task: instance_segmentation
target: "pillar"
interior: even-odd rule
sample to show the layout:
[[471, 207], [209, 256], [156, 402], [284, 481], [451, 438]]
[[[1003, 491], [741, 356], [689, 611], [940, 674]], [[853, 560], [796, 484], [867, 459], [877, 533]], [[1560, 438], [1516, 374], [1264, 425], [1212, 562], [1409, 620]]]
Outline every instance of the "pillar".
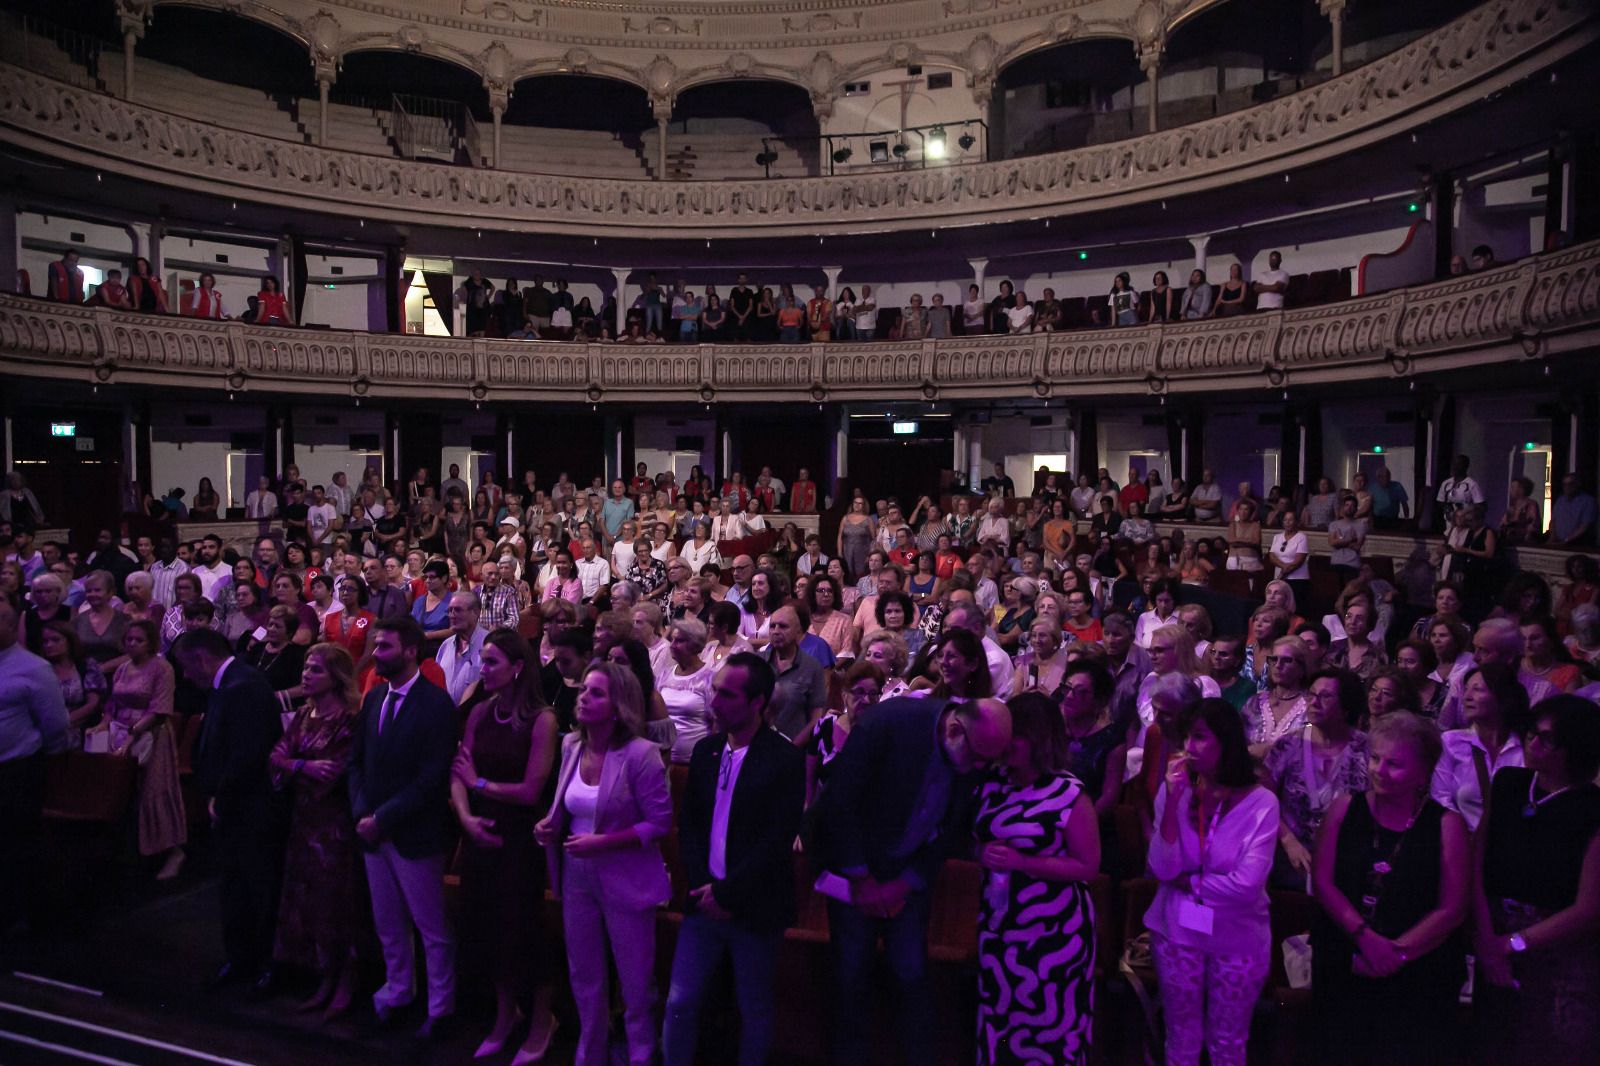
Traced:
[[1332, 33], [1331, 54], [1332, 74], [1337, 77], [1343, 73], [1343, 28], [1346, 0], [1319, 0], [1319, 5], [1323, 14], [1329, 19]]
[[965, 471], [966, 448], [965, 435], [965, 427], [959, 424], [954, 428], [953, 443], [952, 469], [956, 474], [959, 482]]
[[1188, 238], [1194, 250], [1194, 265], [1193, 269], [1205, 271], [1207, 263], [1207, 252], [1209, 240], [1209, 235]]
[[502, 138], [502, 130], [504, 107], [496, 104], [492, 109], [493, 131], [493, 144], [491, 160], [491, 167], [499, 167], [501, 158]]
[[628, 307], [626, 296], [627, 288], [627, 280], [631, 272], [631, 268], [612, 268], [615, 284], [616, 320], [614, 324], [615, 335], [620, 337], [624, 333]]
[[839, 291], [839, 281], [843, 268], [839, 266], [822, 267], [827, 283], [827, 289], [830, 299], [836, 298]]
[[[503, 117], [509, 105], [510, 85], [503, 79], [486, 79], [485, 84], [493, 122], [492, 143], [492, 152], [489, 165], [498, 168], [501, 164]], [[473, 160], [474, 165], [478, 165], [479, 161]]]
[[668, 117], [658, 113], [657, 120], [658, 134], [657, 157], [657, 167], [656, 180], [666, 180], [667, 136]]
[[967, 261], [973, 272], [973, 283], [977, 285], [981, 296], [985, 295], [984, 285], [986, 268], [989, 262], [988, 258], [969, 258]]
[[981, 429], [973, 426], [968, 444], [969, 453], [968, 457], [967, 480], [970, 491], [979, 492], [983, 473], [981, 442]]
[[1147, 75], [1148, 91], [1148, 107], [1147, 130], [1152, 133], [1158, 130], [1160, 54], [1157, 50], [1141, 55], [1141, 65]]
[[[18, 272], [21, 267], [21, 240], [15, 201], [9, 195], [0, 195], [0, 291], [9, 292], [18, 291], [20, 280]], [[35, 279], [41, 284], [48, 279]]]
[[326, 146], [328, 139], [328, 125], [329, 99], [331, 84], [329, 79], [318, 77], [319, 104], [318, 127], [318, 138], [317, 142], [319, 146]]

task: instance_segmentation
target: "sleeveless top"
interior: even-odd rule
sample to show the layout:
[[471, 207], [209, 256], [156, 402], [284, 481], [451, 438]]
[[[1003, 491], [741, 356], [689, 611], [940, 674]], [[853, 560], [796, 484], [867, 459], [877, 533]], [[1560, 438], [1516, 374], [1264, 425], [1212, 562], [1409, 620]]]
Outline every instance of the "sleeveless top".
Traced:
[[[1414, 926], [1438, 905], [1441, 877], [1442, 851], [1441, 823], [1446, 810], [1432, 798], [1425, 801], [1415, 823], [1405, 832], [1381, 827], [1373, 816], [1364, 793], [1354, 793], [1339, 831], [1334, 868], [1334, 884], [1380, 935], [1393, 939]], [[1431, 971], [1460, 984], [1453, 971], [1463, 966], [1464, 932], [1458, 929], [1443, 945], [1406, 966], [1414, 978]], [[1332, 935], [1322, 938], [1315, 950], [1335, 954], [1347, 967], [1354, 951], [1349, 938], [1330, 930]], [[1385, 874], [1375, 870], [1385, 863], [1389, 868]]]

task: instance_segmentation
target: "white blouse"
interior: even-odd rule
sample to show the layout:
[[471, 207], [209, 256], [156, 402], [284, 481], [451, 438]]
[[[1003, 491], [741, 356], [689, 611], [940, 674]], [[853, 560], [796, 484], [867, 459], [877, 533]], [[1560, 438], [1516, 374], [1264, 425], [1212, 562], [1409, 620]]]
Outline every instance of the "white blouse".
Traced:
[[[1178, 944], [1216, 954], [1266, 955], [1272, 950], [1267, 882], [1272, 866], [1279, 828], [1279, 801], [1270, 790], [1257, 786], [1208, 823], [1205, 854], [1201, 852], [1199, 833], [1192, 807], [1193, 793], [1186, 788], [1176, 800], [1185, 806], [1179, 813], [1177, 841], [1168, 844], [1159, 829], [1170, 797], [1164, 782], [1154, 802], [1156, 830], [1152, 837], [1148, 857], [1149, 873], [1162, 883], [1144, 919], [1149, 930]], [[1207, 934], [1181, 918], [1197, 902], [1209, 911], [1211, 929]]]

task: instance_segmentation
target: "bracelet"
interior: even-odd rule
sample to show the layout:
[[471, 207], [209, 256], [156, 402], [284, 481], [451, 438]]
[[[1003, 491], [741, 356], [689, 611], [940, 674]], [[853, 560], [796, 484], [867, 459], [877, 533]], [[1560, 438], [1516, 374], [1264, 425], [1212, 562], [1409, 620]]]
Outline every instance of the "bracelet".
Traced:
[[304, 768], [305, 763], [305, 759], [295, 759], [293, 765], [293, 770], [294, 774], [298, 775], [302, 773]]
[[481, 793], [486, 789], [488, 783], [485, 777], [479, 777], [474, 783], [473, 787], [474, 791]]

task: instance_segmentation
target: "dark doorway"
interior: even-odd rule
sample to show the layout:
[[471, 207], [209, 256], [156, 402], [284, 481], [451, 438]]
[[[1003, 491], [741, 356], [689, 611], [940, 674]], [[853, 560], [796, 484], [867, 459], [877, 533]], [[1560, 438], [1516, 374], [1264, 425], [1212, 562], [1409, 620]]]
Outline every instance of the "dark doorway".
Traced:
[[[99, 526], [116, 521], [125, 494], [123, 420], [119, 411], [80, 407], [32, 406], [14, 416], [13, 431], [16, 468], [25, 475], [38, 498], [45, 517], [44, 528], [70, 528], [72, 546], [82, 549], [92, 546]], [[52, 424], [72, 425], [74, 435], [52, 436]]]
[[951, 466], [954, 427], [948, 419], [917, 422], [915, 433], [895, 433], [896, 422], [885, 420], [852, 420], [849, 430], [848, 475], [844, 480], [849, 491], [859, 488], [871, 499], [894, 495], [909, 512], [920, 495], [939, 497], [942, 473]]

